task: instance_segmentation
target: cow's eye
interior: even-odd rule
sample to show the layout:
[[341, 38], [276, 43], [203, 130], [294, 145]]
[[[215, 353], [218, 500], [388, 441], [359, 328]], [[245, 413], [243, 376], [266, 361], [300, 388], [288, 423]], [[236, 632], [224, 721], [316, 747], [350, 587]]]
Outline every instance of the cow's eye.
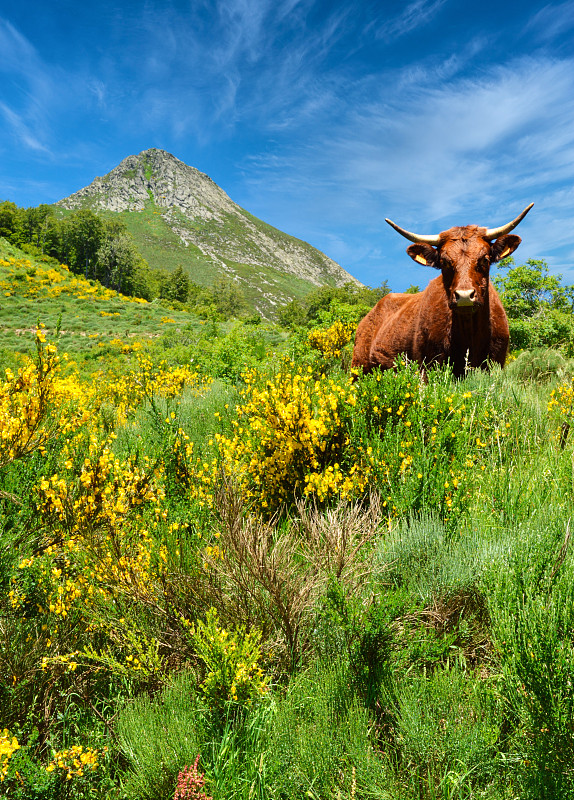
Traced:
[[484, 271], [488, 270], [490, 266], [490, 260], [488, 256], [484, 256], [479, 259], [478, 264], [479, 268]]
[[453, 266], [451, 260], [446, 257], [443, 256], [441, 259], [441, 269], [446, 270], [452, 270]]

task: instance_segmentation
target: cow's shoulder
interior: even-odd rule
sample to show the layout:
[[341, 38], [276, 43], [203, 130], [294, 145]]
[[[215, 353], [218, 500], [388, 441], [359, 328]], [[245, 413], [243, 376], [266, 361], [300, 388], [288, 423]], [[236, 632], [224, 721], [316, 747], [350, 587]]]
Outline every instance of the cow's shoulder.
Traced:
[[409, 310], [413, 310], [418, 307], [422, 293], [415, 294], [407, 293], [395, 293], [391, 292], [383, 297], [377, 304], [376, 308], [383, 310], [387, 313], [402, 312], [408, 313]]

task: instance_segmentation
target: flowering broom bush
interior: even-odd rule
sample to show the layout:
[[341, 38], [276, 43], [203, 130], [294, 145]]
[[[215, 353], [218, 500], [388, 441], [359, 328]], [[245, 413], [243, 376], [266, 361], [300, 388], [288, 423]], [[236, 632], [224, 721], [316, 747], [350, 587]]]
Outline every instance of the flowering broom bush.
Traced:
[[[33, 664], [7, 667], [13, 673], [11, 694], [51, 709], [55, 690], [63, 703], [69, 691], [90, 703], [92, 690], [107, 675], [111, 685], [156, 687], [164, 680], [165, 648], [161, 652], [154, 618], [164, 619], [169, 589], [168, 551], [164, 541], [167, 513], [162, 456], [150, 458], [137, 453], [118, 454], [115, 433], [107, 434], [98, 411], [99, 401], [107, 392], [105, 382], [100, 383], [98, 403], [93, 398], [92, 390], [72, 376], [63, 377], [55, 345], [47, 344], [41, 330], [37, 336], [37, 360], [26, 364], [17, 375], [9, 374], [0, 394], [4, 426], [4, 467], [16, 487], [23, 478], [26, 489], [26, 525], [7, 578], [5, 612], [36, 653]], [[145, 386], [137, 398], [131, 383], [111, 389], [124, 409], [159, 397], [169, 397], [175, 402], [191, 379], [186, 371], [140, 362], [140, 376], [147, 371]], [[49, 729], [57, 718], [52, 712], [43, 725]], [[170, 636], [178, 636], [176, 617]], [[22, 503], [15, 494], [10, 494], [9, 502]], [[27, 471], [20, 468], [24, 460], [32, 466]]]
[[74, 380], [63, 378], [60, 373], [60, 361], [55, 344], [47, 343], [45, 334], [39, 328], [36, 333], [36, 360], [28, 358], [15, 375], [9, 368], [5, 373], [5, 380], [0, 383], [0, 468], [35, 452], [44, 452], [49, 442], [60, 436], [70, 433], [86, 422], [90, 414], [85, 404], [82, 411], [72, 409], [71, 404], [78, 405], [80, 390]]
[[202, 691], [211, 709], [220, 709], [230, 703], [238, 707], [250, 705], [254, 699], [267, 693], [269, 686], [269, 678], [264, 673], [260, 665], [262, 658], [260, 646], [261, 633], [256, 629], [247, 632], [243, 626], [233, 631], [226, 630], [219, 625], [217, 610], [212, 608], [207, 612], [205, 622], [199, 620], [193, 628], [191, 634], [193, 643], [206, 671], [205, 677], [201, 685]]
[[555, 389], [551, 391], [550, 398], [548, 404], [548, 410], [559, 415], [564, 421], [571, 422], [574, 415], [574, 377], [570, 382], [559, 386]]
[[288, 361], [277, 375], [263, 382], [253, 373], [246, 375], [232, 435], [217, 435], [221, 461], [225, 468], [238, 477], [246, 498], [251, 499], [257, 507], [272, 511], [292, 502], [297, 494], [311, 494], [322, 500], [337, 494], [347, 498], [365, 490], [368, 475], [363, 471], [362, 447], [350, 447], [348, 420], [357, 401], [356, 389], [348, 377], [336, 378], [320, 375], [317, 379], [309, 368], [305, 368]]
[[356, 328], [356, 324], [340, 320], [336, 320], [332, 325], [327, 328], [317, 328], [309, 332], [308, 337], [308, 344], [327, 358], [340, 358], [344, 347], [351, 342]]
[[116, 377], [105, 382], [101, 398], [113, 405], [118, 422], [121, 423], [134, 414], [137, 408], [146, 402], [152, 402], [154, 397], [173, 398], [181, 395], [185, 387], [196, 395], [204, 392], [211, 382], [211, 379], [200, 376], [198, 372], [183, 366], [169, 367], [165, 362], [155, 363], [149, 354], [135, 351], [135, 366]]
[[4, 729], [0, 734], [0, 782], [4, 782], [8, 769], [10, 760], [12, 756], [20, 747], [20, 746], [16, 737], [11, 735], [7, 729]]
[[[219, 464], [239, 482], [244, 498], [265, 515], [291, 505], [298, 496], [309, 496], [321, 503], [337, 499], [360, 499], [369, 489], [378, 488], [391, 518], [430, 504], [444, 515], [459, 513], [470, 495], [473, 471], [497, 426], [494, 410], [481, 405], [483, 400], [453, 386], [441, 373], [429, 373], [428, 383], [421, 382], [417, 365], [401, 365], [394, 371], [377, 371], [356, 381], [344, 372], [315, 376], [311, 368], [286, 362], [278, 374], [264, 380], [252, 373], [246, 377], [231, 434], [218, 434]], [[205, 499], [216, 470], [198, 462], [195, 473]]]

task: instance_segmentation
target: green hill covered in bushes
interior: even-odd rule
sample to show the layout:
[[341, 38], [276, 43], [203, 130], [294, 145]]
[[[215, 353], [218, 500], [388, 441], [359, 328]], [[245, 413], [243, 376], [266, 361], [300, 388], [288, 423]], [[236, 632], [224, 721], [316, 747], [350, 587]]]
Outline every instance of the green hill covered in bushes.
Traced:
[[253, 320], [203, 319], [173, 305], [137, 301], [3, 243], [0, 253], [0, 290], [3, 302], [0, 396], [0, 699], [0, 793], [23, 800], [99, 797], [108, 800], [366, 798], [485, 798], [574, 798], [574, 617], [574, 560], [571, 544], [574, 382], [567, 340], [560, 350], [525, 351], [507, 366], [454, 381], [448, 369], [430, 370], [424, 382], [413, 364], [355, 379], [348, 371], [350, 342], [356, 322], [374, 298], [360, 289], [330, 287], [285, 308], [284, 327]]

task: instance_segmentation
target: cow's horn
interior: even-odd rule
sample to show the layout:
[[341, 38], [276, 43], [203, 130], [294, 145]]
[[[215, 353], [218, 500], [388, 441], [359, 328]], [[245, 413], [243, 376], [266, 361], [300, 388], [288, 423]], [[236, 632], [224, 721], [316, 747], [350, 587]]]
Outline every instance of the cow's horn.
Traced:
[[534, 203], [529, 204], [521, 214], [512, 221], [503, 226], [496, 228], [488, 228], [484, 237], [486, 240], [492, 240], [497, 238], [502, 235], [507, 234], [517, 226], [530, 210], [533, 207]]
[[439, 244], [439, 235], [420, 235], [409, 232], [399, 226], [391, 220], [386, 218], [385, 221], [404, 237], [413, 242], [418, 243], [426, 243], [435, 246]]

